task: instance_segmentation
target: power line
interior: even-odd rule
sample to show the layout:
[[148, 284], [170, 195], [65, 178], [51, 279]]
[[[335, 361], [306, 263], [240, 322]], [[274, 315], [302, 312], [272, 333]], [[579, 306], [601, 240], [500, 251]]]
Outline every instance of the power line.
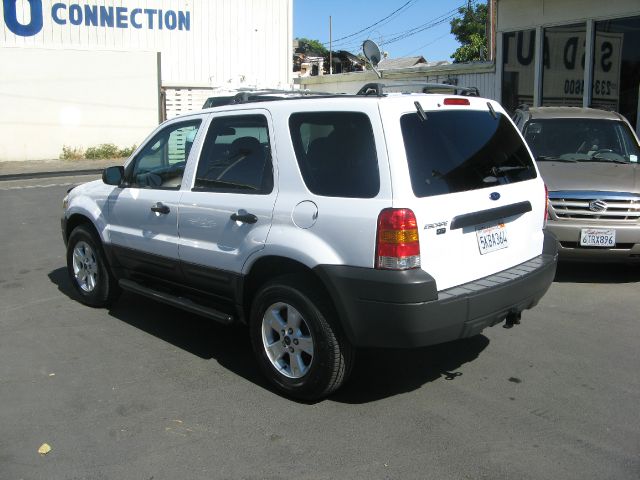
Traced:
[[[349, 35], [342, 37], [332, 41], [334, 43], [336, 43], [346, 39], [351, 38], [372, 28], [378, 25], [388, 19], [389, 19], [404, 9], [408, 8], [411, 4], [415, 3], [419, 0], [409, 0], [404, 4], [400, 7], [385, 17], [370, 25], [369, 26]], [[327, 42], [323, 42], [323, 45], [329, 44], [328, 40]]]
[[384, 44], [387, 45], [412, 36], [451, 20], [457, 13], [460, 7], [451, 10], [422, 24], [407, 30], [390, 35], [392, 36]]
[[[465, 2], [453, 9], [439, 15], [428, 21], [414, 27], [401, 31], [388, 34], [384, 36], [386, 40], [382, 39], [384, 35], [380, 34], [380, 39], [377, 43], [384, 47], [418, 34], [442, 24], [448, 22], [457, 15], [460, 9], [466, 7], [471, 3], [475, 3], [475, 1], [469, 0], [465, 0]], [[342, 41], [340, 46], [335, 44], [338, 40], [334, 41], [334, 46], [346, 50], [358, 49], [361, 44], [362, 40], [357, 40], [353, 39], [348, 41]], [[353, 34], [341, 38], [341, 40], [352, 38], [362, 32], [368, 30], [387, 19], [394, 13], [398, 12], [410, 2], [408, 2], [388, 16], [372, 25]], [[449, 34], [446, 34], [427, 44], [413, 51], [415, 51], [429, 45]]]
[[433, 44], [446, 37], [450, 35], [450, 33], [446, 33], [430, 41], [425, 44], [420, 46], [413, 50], [407, 53], [400, 55], [400, 57], [404, 57], [409, 56], [414, 53], [428, 46]]

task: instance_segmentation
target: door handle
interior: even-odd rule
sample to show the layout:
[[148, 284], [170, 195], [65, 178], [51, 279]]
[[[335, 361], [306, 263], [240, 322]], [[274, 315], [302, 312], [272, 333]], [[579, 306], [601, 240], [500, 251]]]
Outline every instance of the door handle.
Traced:
[[165, 205], [161, 202], [157, 202], [151, 207], [151, 211], [162, 214], [168, 214], [170, 211], [169, 207]]
[[256, 215], [249, 213], [240, 214], [238, 213], [233, 213], [230, 217], [231, 220], [245, 223], [252, 224], [256, 223], [258, 219]]

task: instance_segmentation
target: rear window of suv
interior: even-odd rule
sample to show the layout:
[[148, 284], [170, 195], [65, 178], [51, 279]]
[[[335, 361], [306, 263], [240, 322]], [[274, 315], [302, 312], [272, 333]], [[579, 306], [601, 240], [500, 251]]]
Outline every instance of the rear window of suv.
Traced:
[[358, 112], [307, 112], [292, 114], [289, 120], [290, 131], [297, 160], [305, 184], [312, 193], [322, 196], [356, 198], [373, 198], [378, 194], [380, 186], [378, 164], [372, 128], [369, 118], [366, 114]]
[[496, 112], [497, 119], [493, 117], [489, 111], [449, 111], [427, 112], [427, 119], [423, 121], [417, 113], [406, 114], [401, 117], [401, 126], [411, 179], [413, 192], [418, 198], [473, 190], [503, 184], [518, 182], [536, 178], [536, 171], [526, 147], [515, 129], [504, 115]]

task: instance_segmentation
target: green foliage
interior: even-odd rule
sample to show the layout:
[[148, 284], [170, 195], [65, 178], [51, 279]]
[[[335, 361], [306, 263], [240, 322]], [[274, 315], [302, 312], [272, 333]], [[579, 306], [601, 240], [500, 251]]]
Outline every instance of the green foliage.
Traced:
[[80, 148], [76, 148], [65, 145], [64, 144], [62, 154], [58, 157], [62, 160], [78, 160], [84, 158], [84, 151]]
[[299, 47], [305, 51], [303, 52], [312, 52], [317, 53], [321, 56], [328, 55], [329, 51], [322, 43], [317, 40], [313, 40], [309, 39], [302, 37], [304, 38], [299, 38], [295, 39], [299, 42]]
[[468, 43], [463, 45], [456, 50], [452, 56], [454, 63], [460, 63], [483, 60], [483, 53], [486, 48], [486, 38], [478, 34], [475, 33], [470, 36]]
[[119, 149], [119, 157], [123, 157], [124, 158], [131, 156], [131, 154], [135, 151], [137, 147], [136, 145], [132, 145], [131, 147], [126, 147]]
[[102, 144], [96, 147], [88, 147], [85, 153], [85, 158], [90, 159], [100, 159], [115, 158], [119, 156], [118, 154], [119, 150], [115, 144]]
[[109, 143], [107, 144], [102, 144], [95, 147], [89, 147], [84, 151], [78, 147], [63, 146], [63, 151], [59, 159], [66, 160], [95, 159], [101, 159], [122, 158], [130, 156], [136, 148], [135, 146], [120, 148], [113, 144]]
[[486, 32], [488, 8], [486, 3], [480, 3], [470, 7], [462, 7], [458, 9], [458, 13], [462, 16], [451, 20], [450, 24], [452, 33], [461, 45], [454, 53], [451, 57], [454, 59], [454, 63], [470, 62], [483, 60], [486, 56], [483, 52], [486, 52], [487, 38]]

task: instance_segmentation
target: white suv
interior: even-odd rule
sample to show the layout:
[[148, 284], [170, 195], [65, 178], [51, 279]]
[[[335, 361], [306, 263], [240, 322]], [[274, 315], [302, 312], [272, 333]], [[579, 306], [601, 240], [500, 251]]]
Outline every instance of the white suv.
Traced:
[[345, 381], [353, 364], [355, 347], [419, 347], [471, 336], [505, 319], [508, 326], [519, 322], [521, 312], [534, 306], [547, 290], [554, 276], [557, 256], [556, 239], [543, 230], [546, 218], [546, 189], [520, 133], [498, 103], [480, 98], [449, 95], [380, 93], [374, 96], [327, 96], [295, 98], [253, 97], [249, 102], [208, 109], [167, 121], [158, 127], [123, 166], [106, 168], [102, 179], [76, 187], [65, 197], [62, 230], [67, 247], [68, 272], [81, 301], [92, 306], [107, 306], [123, 288], [227, 324], [246, 323], [258, 362], [267, 377], [281, 391], [295, 398], [314, 399], [329, 395]]

